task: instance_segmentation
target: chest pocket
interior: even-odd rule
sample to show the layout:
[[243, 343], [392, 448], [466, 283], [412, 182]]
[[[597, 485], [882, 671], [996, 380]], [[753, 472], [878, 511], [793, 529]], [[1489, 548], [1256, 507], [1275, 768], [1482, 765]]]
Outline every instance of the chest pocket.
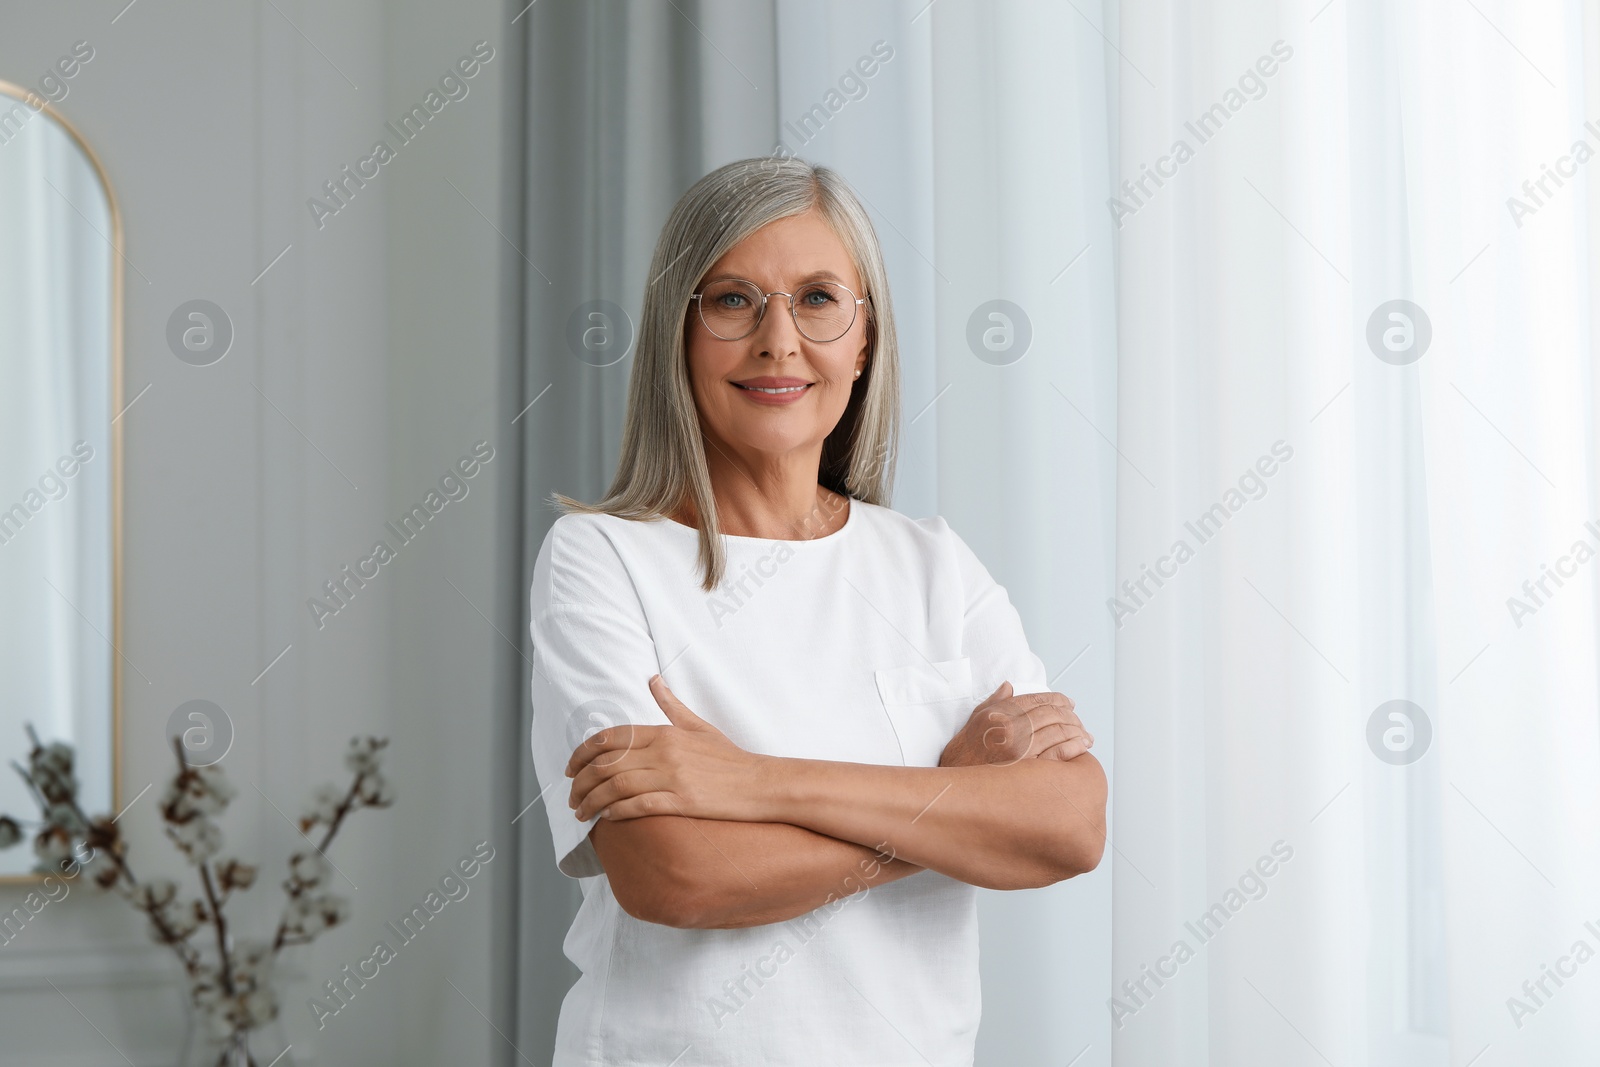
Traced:
[[930, 663], [925, 661], [874, 671], [879, 696], [899, 742], [904, 766], [937, 766], [944, 748], [970, 716], [976, 702], [972, 695], [971, 662], [969, 656]]

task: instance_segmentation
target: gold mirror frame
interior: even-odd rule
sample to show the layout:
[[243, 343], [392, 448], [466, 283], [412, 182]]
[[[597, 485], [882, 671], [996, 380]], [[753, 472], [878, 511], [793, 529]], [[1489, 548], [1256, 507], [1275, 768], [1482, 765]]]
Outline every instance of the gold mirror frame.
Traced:
[[[111, 550], [111, 743], [110, 750], [111, 780], [110, 797], [113, 811], [120, 814], [122, 802], [123, 662], [120, 650], [123, 640], [123, 432], [121, 423], [124, 369], [123, 325], [124, 277], [121, 261], [123, 242], [122, 220], [115, 192], [101, 159], [76, 126], [35, 92], [0, 78], [0, 98], [12, 97], [32, 109], [30, 98], [41, 104], [35, 113], [53, 120], [70, 136], [92, 166], [105, 193], [112, 232], [110, 337], [109, 442], [112, 455]], [[0, 886], [38, 884], [52, 875], [31, 873], [0, 876]], [[15, 847], [32, 849], [26, 839]]]

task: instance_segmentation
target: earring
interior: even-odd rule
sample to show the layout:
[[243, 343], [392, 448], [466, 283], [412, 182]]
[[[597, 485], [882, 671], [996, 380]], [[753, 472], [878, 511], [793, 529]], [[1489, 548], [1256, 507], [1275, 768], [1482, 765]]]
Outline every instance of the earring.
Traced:
[[857, 369], [854, 374], [854, 377], [858, 379], [860, 377], [861, 371], [860, 369]]

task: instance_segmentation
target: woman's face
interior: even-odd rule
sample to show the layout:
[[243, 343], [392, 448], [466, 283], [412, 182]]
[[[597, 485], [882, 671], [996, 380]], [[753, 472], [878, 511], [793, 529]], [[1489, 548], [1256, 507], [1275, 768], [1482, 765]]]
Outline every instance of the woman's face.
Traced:
[[[686, 342], [689, 379], [703, 430], [721, 450], [753, 460], [816, 452], [844, 414], [857, 371], [865, 368], [867, 357], [867, 305], [857, 305], [855, 320], [838, 340], [817, 343], [800, 333], [784, 296], [772, 296], [755, 331], [737, 340], [723, 340], [708, 330], [693, 302], [687, 311]], [[843, 243], [818, 213], [814, 211], [773, 222], [747, 237], [715, 262], [696, 289], [722, 278], [740, 278], [754, 283], [764, 292], [794, 292], [810, 280], [833, 281], [864, 298], [863, 285]], [[797, 388], [797, 392], [759, 393], [751, 387]]]

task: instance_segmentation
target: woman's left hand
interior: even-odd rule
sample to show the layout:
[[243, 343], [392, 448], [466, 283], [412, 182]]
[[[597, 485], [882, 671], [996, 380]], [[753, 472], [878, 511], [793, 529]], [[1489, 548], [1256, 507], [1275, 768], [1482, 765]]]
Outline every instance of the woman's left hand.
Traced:
[[648, 685], [672, 726], [621, 724], [598, 732], [575, 748], [565, 772], [573, 781], [568, 800], [578, 819], [585, 820], [596, 814], [615, 821], [660, 814], [734, 821], [763, 821], [754, 803], [761, 796], [760, 773], [770, 758], [744, 751], [678, 700], [658, 674]]

